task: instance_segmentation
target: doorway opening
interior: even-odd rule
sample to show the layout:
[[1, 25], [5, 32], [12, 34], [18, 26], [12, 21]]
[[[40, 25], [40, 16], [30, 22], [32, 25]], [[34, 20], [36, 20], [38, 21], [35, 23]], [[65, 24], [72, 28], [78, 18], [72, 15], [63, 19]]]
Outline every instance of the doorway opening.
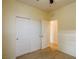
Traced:
[[50, 46], [52, 49], [56, 49], [57, 51], [58, 47], [58, 21], [57, 20], [53, 20], [51, 21], [50, 22]]

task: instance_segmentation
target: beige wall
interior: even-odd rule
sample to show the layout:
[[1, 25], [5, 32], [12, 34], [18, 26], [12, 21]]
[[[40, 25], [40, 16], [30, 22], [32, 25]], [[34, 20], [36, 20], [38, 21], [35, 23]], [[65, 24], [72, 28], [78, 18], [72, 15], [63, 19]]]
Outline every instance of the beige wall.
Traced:
[[58, 20], [58, 27], [59, 31], [66, 30], [75, 30], [76, 26], [76, 3], [74, 3], [76, 2], [72, 3], [63, 7], [51, 12], [50, 13], [51, 20], [56, 20], [54, 19]]
[[47, 18], [49, 18], [47, 13], [43, 11], [42, 11], [39, 9], [32, 6], [32, 7], [27, 5], [27, 4], [17, 1], [16, 2], [16, 16], [21, 16], [33, 19], [37, 19], [50, 20]]
[[2, 41], [3, 47], [2, 46], [3, 50], [2, 48], [3, 52], [2, 55], [3, 53], [3, 59], [15, 59], [15, 50], [14, 52], [15, 48], [15, 45], [16, 47], [15, 42], [15, 36], [16, 38], [15, 33], [15, 26], [14, 28], [15, 22], [15, 18], [14, 14], [15, 14], [14, 10], [15, 8], [14, 4], [15, 0], [3, 0], [3, 7], [2, 5], [3, 12], [2, 17], [3, 15], [2, 19], [3, 17], [2, 22], [3, 20], [3, 34], [2, 32], [3, 38], [2, 39], [3, 43]]

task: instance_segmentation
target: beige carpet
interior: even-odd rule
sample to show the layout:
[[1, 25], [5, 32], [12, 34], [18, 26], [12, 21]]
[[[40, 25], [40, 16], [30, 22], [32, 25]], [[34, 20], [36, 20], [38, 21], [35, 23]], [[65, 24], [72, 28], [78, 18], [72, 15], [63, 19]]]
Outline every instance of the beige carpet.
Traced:
[[50, 48], [46, 48], [46, 49], [41, 50], [27, 54], [21, 56], [16, 58], [17, 59], [77, 59], [74, 57], [69, 55], [59, 51], [55, 50], [52, 51]]

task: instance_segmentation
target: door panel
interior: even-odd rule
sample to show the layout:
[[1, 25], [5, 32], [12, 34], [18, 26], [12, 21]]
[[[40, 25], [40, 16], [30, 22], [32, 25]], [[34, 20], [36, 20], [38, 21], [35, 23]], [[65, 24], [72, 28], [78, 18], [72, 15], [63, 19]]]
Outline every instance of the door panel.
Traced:
[[[16, 37], [18, 40], [16, 40], [16, 56], [19, 56], [23, 54], [28, 53], [30, 51], [30, 44], [29, 43], [30, 43], [28, 39], [30, 38], [27, 36], [27, 34], [29, 35], [28, 30], [29, 30], [29, 27], [27, 27], [27, 25], [30, 25], [28, 24], [26, 25], [26, 24], [23, 19], [18, 18], [16, 19], [16, 33], [18, 34], [16, 35], [17, 37]], [[26, 22], [29, 22], [29, 21], [26, 21]], [[26, 28], [28, 29], [26, 30]], [[26, 26], [25, 25], [26, 25]], [[27, 34], [26, 33], [27, 33]], [[27, 36], [27, 37], [26, 36]]]
[[49, 44], [50, 36], [50, 26], [49, 21], [45, 20], [42, 20], [42, 39], [41, 37], [42, 41], [42, 49], [47, 48]]
[[28, 53], [36, 50], [40, 49], [40, 41], [41, 43], [40, 38], [40, 24], [39, 20], [30, 20], [32, 19], [28, 20], [29, 19], [16, 18], [16, 56], [20, 56], [20, 55]]
[[30, 37], [31, 35], [30, 39], [31, 37], [30, 45], [31, 43], [31, 52], [37, 50], [41, 48], [40, 45], [41, 42], [40, 37], [40, 28], [41, 30], [40, 25], [40, 21], [39, 20], [35, 20], [31, 22], [31, 32], [30, 30], [31, 34]]

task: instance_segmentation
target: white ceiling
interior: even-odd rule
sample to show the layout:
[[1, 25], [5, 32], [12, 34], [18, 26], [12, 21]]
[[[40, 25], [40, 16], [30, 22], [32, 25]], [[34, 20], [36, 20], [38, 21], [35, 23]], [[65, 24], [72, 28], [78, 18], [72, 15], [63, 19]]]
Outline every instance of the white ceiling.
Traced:
[[[54, 0], [54, 3], [52, 5], [49, 4], [49, 0], [39, 0], [38, 2], [37, 0], [17, 0], [25, 3], [31, 6], [33, 6], [45, 11], [51, 11], [51, 10], [54, 10], [58, 8], [73, 2], [77, 0]], [[50, 7], [51, 6], [51, 7]]]

